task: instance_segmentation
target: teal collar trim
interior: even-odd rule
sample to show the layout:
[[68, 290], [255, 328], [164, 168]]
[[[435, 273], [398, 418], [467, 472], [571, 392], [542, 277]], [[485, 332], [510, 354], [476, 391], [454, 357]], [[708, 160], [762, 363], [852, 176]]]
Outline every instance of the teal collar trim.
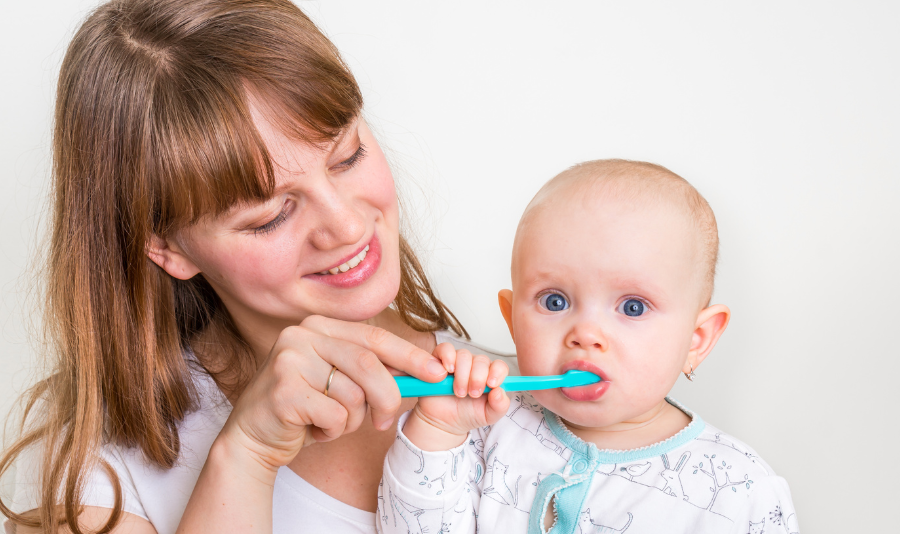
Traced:
[[666, 401], [683, 412], [692, 419], [691, 423], [673, 436], [665, 440], [643, 447], [628, 450], [598, 449], [593, 445], [583, 441], [566, 428], [560, 417], [544, 408], [544, 416], [549, 427], [555, 436], [566, 446], [572, 450], [586, 456], [589, 454], [588, 449], [597, 449], [599, 464], [615, 464], [635, 461], [659, 456], [684, 445], [699, 436], [705, 428], [705, 422], [697, 415], [673, 399], [667, 397]]
[[[574, 534], [578, 525], [578, 518], [587, 496], [596, 470], [599, 465], [598, 450], [592, 443], [580, 450], [573, 450], [571, 458], [561, 473], [553, 473], [544, 478], [539, 485], [530, 512], [527, 533], [532, 534], [544, 534], [543, 524], [548, 504], [555, 495], [554, 508], [555, 523], [549, 532], [553, 534]], [[551, 412], [545, 412], [545, 416]]]
[[544, 534], [543, 524], [548, 504], [554, 496], [555, 522], [549, 534], [575, 534], [580, 513], [583, 508], [596, 470], [600, 464], [613, 464], [629, 462], [662, 455], [696, 438], [705, 429], [705, 424], [701, 418], [672, 399], [666, 398], [667, 402], [679, 409], [692, 419], [690, 424], [673, 436], [663, 441], [644, 447], [623, 451], [607, 449], [599, 450], [594, 444], [583, 441], [566, 428], [560, 417], [544, 408], [543, 412], [544, 418], [552, 433], [567, 447], [573, 452], [562, 473], [554, 473], [544, 478], [539, 485], [530, 512], [527, 533], [532, 534]]

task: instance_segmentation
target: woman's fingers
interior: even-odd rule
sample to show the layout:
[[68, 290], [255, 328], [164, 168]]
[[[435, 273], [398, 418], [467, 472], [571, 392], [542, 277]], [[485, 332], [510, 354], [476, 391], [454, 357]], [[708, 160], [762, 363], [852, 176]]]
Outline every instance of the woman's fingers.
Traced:
[[446, 377], [446, 372], [440, 360], [411, 343], [383, 329], [365, 324], [347, 322], [320, 316], [311, 316], [302, 321], [301, 326], [328, 337], [341, 339], [365, 348], [376, 354], [382, 363], [420, 379], [430, 382], [436, 382]]
[[322, 395], [318, 395], [313, 391], [306, 390], [302, 387], [298, 392], [298, 397], [304, 398], [303, 412], [314, 427], [311, 431], [316, 441], [327, 441], [341, 436], [346, 430], [349, 414], [346, 408], [336, 399]]
[[401, 400], [399, 390], [392, 376], [382, 364], [376, 354], [354, 343], [335, 338], [318, 335], [311, 338], [310, 342], [314, 351], [327, 363], [337, 367], [340, 372], [362, 389], [365, 401], [371, 409], [373, 422], [378, 429], [384, 429], [388, 427], [399, 409]]
[[[329, 386], [327, 396], [339, 402], [348, 412], [345, 433], [349, 433], [358, 429], [365, 418], [366, 412], [366, 396], [364, 390], [346, 375], [339, 370], [336, 370]], [[332, 367], [328, 366], [328, 374], [330, 375]], [[327, 376], [321, 384], [327, 384]]]
[[[340, 403], [347, 410], [346, 432], [351, 432], [357, 429], [365, 418], [366, 410], [366, 396], [364, 390], [339, 369], [343, 367], [350, 367], [342, 362], [336, 365], [323, 359], [321, 355], [313, 354], [315, 341], [308, 339], [301, 343], [296, 338], [289, 341], [290, 348], [283, 348], [275, 358], [280, 359], [287, 358], [291, 362], [284, 365], [276, 365], [279, 373], [288, 375], [287, 382], [291, 388], [297, 388], [296, 381], [301, 378], [310, 389], [309, 394], [313, 396], [323, 395]], [[318, 334], [313, 334], [306, 337], [318, 337]], [[305, 351], [300, 349], [307, 345]]]

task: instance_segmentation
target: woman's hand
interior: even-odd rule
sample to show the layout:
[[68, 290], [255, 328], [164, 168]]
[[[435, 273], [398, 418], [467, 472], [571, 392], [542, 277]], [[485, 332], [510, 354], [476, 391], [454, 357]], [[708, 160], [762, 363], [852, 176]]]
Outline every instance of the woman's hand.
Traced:
[[[467, 350], [456, 350], [450, 343], [442, 343], [435, 348], [434, 355], [440, 358], [446, 370], [454, 373], [454, 390], [456, 397], [447, 396], [421, 397], [404, 426], [403, 432], [412, 443], [424, 450], [447, 450], [462, 444], [469, 430], [497, 422], [508, 410], [510, 402], [505, 392], [499, 387], [508, 375], [508, 366], [501, 360], [490, 361], [486, 355], [473, 355]], [[484, 396], [484, 390], [486, 386], [494, 389]]]
[[[368, 407], [371, 411], [374, 426], [379, 429], [389, 429], [400, 406], [400, 393], [386, 365], [427, 381], [436, 382], [446, 377], [445, 365], [425, 351], [383, 329], [359, 323], [351, 323], [319, 316], [310, 316], [298, 326], [285, 329], [278, 338], [267, 359], [240, 397], [220, 436], [237, 455], [242, 451], [274, 476], [278, 468], [290, 462], [302, 447], [315, 441], [327, 441], [357, 429], [363, 421]], [[324, 390], [333, 366], [337, 368], [326, 396]]]

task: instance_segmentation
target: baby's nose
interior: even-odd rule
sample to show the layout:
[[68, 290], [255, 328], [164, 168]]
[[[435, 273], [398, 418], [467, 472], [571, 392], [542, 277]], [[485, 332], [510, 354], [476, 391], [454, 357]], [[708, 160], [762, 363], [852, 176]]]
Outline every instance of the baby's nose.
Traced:
[[572, 329], [566, 339], [566, 345], [570, 348], [581, 348], [586, 350], [597, 349], [604, 351], [607, 347], [607, 341], [599, 325], [588, 323], [580, 323]]

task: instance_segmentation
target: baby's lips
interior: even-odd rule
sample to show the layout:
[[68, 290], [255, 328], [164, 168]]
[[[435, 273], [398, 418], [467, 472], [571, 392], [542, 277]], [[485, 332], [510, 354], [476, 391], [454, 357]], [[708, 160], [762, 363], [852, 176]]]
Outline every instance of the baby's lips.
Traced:
[[601, 378], [601, 383], [610, 381], [605, 372], [597, 365], [587, 360], [573, 360], [563, 365], [561, 369], [561, 374], [562, 374], [570, 370], [586, 371], [595, 374]]
[[609, 388], [611, 383], [602, 379], [601, 381], [594, 384], [569, 388], [559, 388], [563, 395], [574, 401], [593, 401], [599, 399]]

